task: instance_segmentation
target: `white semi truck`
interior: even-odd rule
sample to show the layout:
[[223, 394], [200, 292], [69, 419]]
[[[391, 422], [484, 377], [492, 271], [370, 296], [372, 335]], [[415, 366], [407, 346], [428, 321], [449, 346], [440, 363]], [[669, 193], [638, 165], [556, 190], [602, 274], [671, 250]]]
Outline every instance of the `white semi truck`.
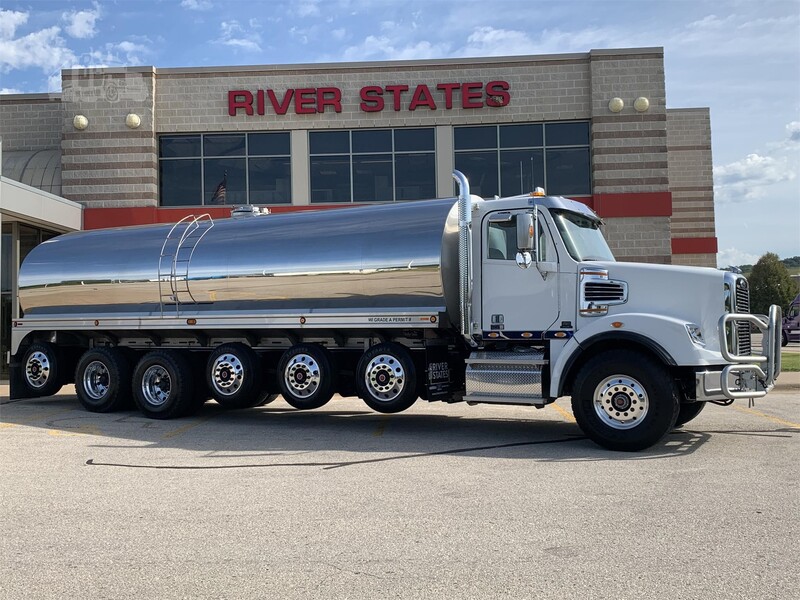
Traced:
[[[258, 407], [280, 394], [295, 409], [321, 408], [336, 393], [359, 396], [375, 411], [392, 414], [409, 408], [416, 400], [542, 406], [569, 395], [576, 421], [588, 437], [611, 450], [641, 450], [658, 442], [669, 430], [694, 418], [708, 402], [720, 404], [767, 395], [780, 372], [781, 311], [774, 305], [767, 316], [749, 315], [749, 291], [744, 277], [712, 269], [615, 262], [602, 235], [600, 219], [582, 203], [541, 193], [485, 201], [470, 194], [467, 178], [455, 171], [459, 198], [211, 221], [206, 215], [174, 224], [79, 232], [56, 237], [33, 249], [19, 271], [19, 301], [26, 315], [12, 326], [11, 387], [13, 397], [47, 396], [74, 380], [79, 400], [88, 411], [114, 411], [135, 403], [145, 416], [162, 419], [188, 415], [210, 398], [229, 408]], [[763, 332], [762, 348], [751, 348], [751, 328]]]

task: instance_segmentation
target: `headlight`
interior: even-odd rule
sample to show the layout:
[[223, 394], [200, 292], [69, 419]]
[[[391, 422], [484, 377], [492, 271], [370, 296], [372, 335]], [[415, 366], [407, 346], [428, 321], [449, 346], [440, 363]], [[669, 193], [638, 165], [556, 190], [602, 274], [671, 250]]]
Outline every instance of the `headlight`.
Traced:
[[685, 325], [688, 334], [692, 342], [698, 346], [705, 347], [705, 342], [702, 330], [700, 326], [696, 324], [689, 323]]

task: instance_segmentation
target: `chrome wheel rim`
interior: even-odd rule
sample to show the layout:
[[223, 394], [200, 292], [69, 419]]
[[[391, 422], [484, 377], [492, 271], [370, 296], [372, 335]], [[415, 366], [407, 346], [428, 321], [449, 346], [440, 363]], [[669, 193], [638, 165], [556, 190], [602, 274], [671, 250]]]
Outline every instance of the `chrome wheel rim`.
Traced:
[[238, 392], [244, 382], [244, 368], [240, 359], [236, 356], [232, 354], [224, 354], [216, 359], [212, 367], [212, 384], [216, 392], [225, 396], [230, 396]]
[[632, 377], [621, 375], [614, 375], [603, 380], [595, 389], [593, 397], [594, 408], [597, 415], [604, 423], [612, 428], [620, 430], [632, 429], [640, 424], [648, 413], [650, 404], [648, 395], [642, 384]]
[[167, 370], [162, 365], [153, 365], [146, 370], [143, 375], [141, 387], [143, 395], [147, 402], [154, 406], [161, 406], [169, 399], [171, 391], [171, 379]]
[[401, 363], [396, 357], [386, 354], [381, 354], [372, 359], [367, 366], [364, 379], [368, 390], [373, 397], [380, 401], [391, 401], [395, 399], [404, 391], [406, 376]]
[[85, 368], [82, 380], [85, 393], [93, 400], [99, 400], [103, 398], [108, 391], [110, 383], [110, 378], [108, 370], [105, 364], [100, 361], [93, 361]]
[[284, 371], [284, 379], [288, 389], [296, 396], [306, 398], [314, 394], [319, 387], [321, 379], [320, 372], [320, 368], [316, 360], [308, 354], [297, 354], [291, 358]]
[[51, 367], [49, 359], [46, 354], [40, 351], [36, 351], [29, 356], [25, 365], [25, 374], [28, 384], [33, 388], [38, 389], [43, 387], [48, 382]]

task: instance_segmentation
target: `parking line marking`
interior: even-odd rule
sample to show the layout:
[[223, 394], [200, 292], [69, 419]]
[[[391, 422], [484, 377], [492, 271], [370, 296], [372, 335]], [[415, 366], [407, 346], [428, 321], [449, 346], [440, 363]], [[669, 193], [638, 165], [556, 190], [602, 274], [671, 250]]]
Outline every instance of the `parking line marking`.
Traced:
[[573, 415], [568, 411], [564, 409], [555, 403], [552, 403], [551, 406], [565, 419], [570, 422], [576, 423], [576, 421]]
[[163, 435], [161, 439], [170, 439], [179, 436], [188, 431], [213, 419], [217, 415], [210, 415], [210, 416], [203, 418], [191, 423], [187, 423], [187, 424]]
[[737, 411], [761, 417], [779, 424], [785, 425], [792, 428], [800, 429], [800, 424], [789, 421], [752, 409], [737, 406], [733, 406]]
[[379, 437], [383, 435], [386, 426], [388, 422], [388, 417], [384, 417], [379, 423], [377, 429], [372, 433], [373, 437]]

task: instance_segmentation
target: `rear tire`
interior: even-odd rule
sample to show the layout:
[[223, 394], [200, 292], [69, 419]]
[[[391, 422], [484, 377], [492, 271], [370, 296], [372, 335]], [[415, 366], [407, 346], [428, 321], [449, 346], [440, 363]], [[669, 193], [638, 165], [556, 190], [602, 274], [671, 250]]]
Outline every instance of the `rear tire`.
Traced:
[[336, 377], [332, 358], [327, 350], [321, 346], [313, 344], [297, 344], [286, 351], [281, 358], [278, 365], [278, 381], [284, 400], [293, 407], [300, 410], [306, 410], [319, 408], [329, 402], [333, 395], [335, 390]]
[[75, 371], [75, 385], [76, 393], [81, 404], [85, 409], [91, 412], [105, 413], [127, 408], [132, 404], [131, 381], [131, 366], [124, 352], [117, 348], [98, 347], [87, 351], [81, 356]]
[[664, 367], [648, 357], [630, 350], [616, 350], [603, 353], [591, 359], [582, 367], [577, 376], [572, 398], [572, 410], [578, 424], [585, 434], [596, 443], [611, 450], [628, 451], [638, 451], [652, 446], [662, 439], [674, 426], [679, 410], [678, 394], [674, 381]]
[[41, 397], [55, 395], [61, 388], [64, 381], [62, 370], [61, 354], [54, 345], [44, 342], [38, 342], [31, 345], [25, 353], [22, 363], [22, 377], [24, 385], [30, 397]]
[[698, 416], [706, 406], [707, 402], [694, 402], [692, 403], [684, 403], [680, 405], [678, 416], [675, 425], [676, 428], [681, 426], [689, 422]]
[[397, 343], [390, 342], [373, 345], [361, 358], [356, 369], [356, 375], [358, 394], [369, 407], [378, 412], [389, 414], [402, 412], [412, 406], [418, 400], [416, 371], [412, 358], [404, 346]]
[[261, 400], [262, 376], [258, 355], [250, 347], [240, 343], [228, 343], [221, 345], [214, 350], [209, 357], [206, 368], [206, 382], [213, 398], [223, 407], [231, 409], [239, 409], [257, 406]]
[[789, 341], [787, 333], [783, 330], [782, 333], [781, 346], [784, 347], [788, 345]]
[[182, 353], [172, 350], [156, 350], [148, 353], [137, 364], [133, 377], [134, 398], [139, 409], [147, 417], [155, 419], [169, 419], [184, 416], [199, 408], [195, 400], [191, 363]]

